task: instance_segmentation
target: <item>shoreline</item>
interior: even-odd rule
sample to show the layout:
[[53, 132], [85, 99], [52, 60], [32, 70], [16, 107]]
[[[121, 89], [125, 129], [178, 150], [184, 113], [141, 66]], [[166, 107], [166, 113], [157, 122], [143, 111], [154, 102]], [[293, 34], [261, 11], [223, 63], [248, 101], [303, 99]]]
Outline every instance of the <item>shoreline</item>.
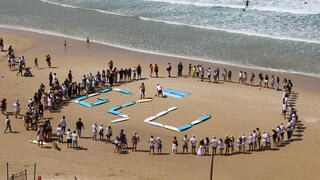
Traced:
[[[204, 64], [211, 64], [217, 66], [222, 66], [230, 68], [241, 69], [247, 69], [252, 71], [271, 72], [274, 74], [289, 74], [293, 76], [302, 76], [319, 79], [320, 83], [320, 74], [316, 74], [291, 71], [289, 70], [269, 68], [256, 66], [248, 66], [236, 64], [229, 63], [218, 60], [212, 60], [204, 59], [193, 57], [186, 57], [182, 56], [163, 53], [152, 52], [152, 51], [136, 49], [108, 43], [96, 41], [90, 41], [90, 44], [95, 44], [101, 46], [109, 48], [116, 49], [123, 51], [127, 51], [127, 53], [137, 54], [147, 56], [147, 57], [152, 56], [157, 57], [157, 59], [171, 59], [178, 63], [177, 61], [183, 61], [188, 63], [193, 62], [192, 64], [198, 64], [195, 62], [201, 62]], [[31, 35], [36, 38], [42, 38], [38, 35], [47, 36], [53, 38], [58, 38], [67, 39], [73, 41], [77, 41], [85, 43], [86, 39], [84, 38], [80, 38], [66, 35], [49, 31], [40, 31], [33, 29], [23, 28], [18, 28], [0, 25], [0, 31], [4, 32], [11, 33], [12, 30], [15, 35], [17, 33], [23, 35]], [[126, 59], [130, 59], [130, 57], [125, 57]], [[159, 62], [158, 63], [166, 64], [167, 63]], [[76, 53], [72, 55], [77, 55]]]

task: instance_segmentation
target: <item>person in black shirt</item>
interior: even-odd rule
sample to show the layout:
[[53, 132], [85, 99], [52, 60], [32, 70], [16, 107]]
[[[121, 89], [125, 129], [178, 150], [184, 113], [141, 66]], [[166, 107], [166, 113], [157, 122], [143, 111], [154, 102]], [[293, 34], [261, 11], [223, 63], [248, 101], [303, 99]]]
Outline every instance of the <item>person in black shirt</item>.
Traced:
[[81, 120], [81, 119], [80, 117], [76, 124], [76, 129], [79, 136], [81, 139], [81, 132], [82, 128], [85, 129], [85, 128]]

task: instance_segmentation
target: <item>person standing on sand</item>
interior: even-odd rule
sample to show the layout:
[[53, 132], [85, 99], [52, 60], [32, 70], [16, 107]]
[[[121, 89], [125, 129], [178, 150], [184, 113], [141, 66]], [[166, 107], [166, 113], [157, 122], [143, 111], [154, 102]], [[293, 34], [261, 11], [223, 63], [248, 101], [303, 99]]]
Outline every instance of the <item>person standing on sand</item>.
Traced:
[[19, 66], [18, 71], [16, 75], [18, 76], [20, 72], [21, 77], [22, 75], [23, 68], [21, 63], [19, 63]]
[[172, 69], [170, 62], [168, 62], [167, 70], [168, 72], [168, 77], [171, 77], [171, 67]]
[[158, 154], [162, 154], [162, 142], [160, 138], [161, 137], [157, 137], [156, 144], [157, 142], [157, 150]]
[[38, 127], [37, 133], [37, 137], [38, 145], [39, 147], [43, 147], [43, 130], [44, 132], [43, 127], [42, 125]]
[[242, 138], [242, 144], [243, 142], [242, 148], [244, 152], [245, 150], [247, 139], [247, 137], [244, 132], [241, 138]]
[[89, 43], [90, 43], [89, 37], [87, 37], [86, 42]]
[[59, 143], [63, 143], [63, 134], [62, 130], [61, 125], [58, 125], [57, 131], [58, 141]]
[[208, 79], [209, 84], [211, 80], [212, 71], [210, 67], [209, 68], [207, 71]]
[[113, 68], [113, 61], [111, 59], [108, 63], [109, 68], [112, 72]]
[[6, 123], [6, 127], [4, 131], [5, 134], [8, 129], [9, 129], [10, 133], [12, 133], [11, 125], [11, 121], [8, 115], [6, 118], [5, 125]]
[[153, 65], [151, 63], [149, 66], [150, 73], [150, 77], [152, 77], [153, 71]]
[[74, 149], [78, 149], [78, 142], [77, 144], [78, 140], [78, 135], [77, 135], [75, 130], [74, 130], [71, 136], [72, 136], [72, 148]]
[[227, 136], [226, 135], [224, 142], [226, 147], [225, 150], [225, 154], [228, 155], [229, 155], [230, 143], [230, 138]]
[[93, 136], [93, 140], [97, 140], [97, 126], [95, 122], [92, 126], [92, 131], [93, 135], [92, 138]]
[[182, 141], [183, 141], [183, 155], [185, 152], [185, 150], [187, 154], [188, 152], [188, 146], [189, 140], [186, 134], [185, 135], [185, 136]]
[[18, 115], [20, 115], [20, 107], [19, 100], [17, 100], [15, 104], [14, 102], [13, 109], [14, 107], [15, 118], [18, 118]]
[[228, 72], [228, 82], [232, 82], [232, 71], [230, 69]]
[[177, 154], [178, 142], [177, 138], [176, 137], [175, 135], [174, 137], [172, 147], [172, 152], [176, 154]]
[[212, 144], [212, 153], [216, 154], [216, 149], [218, 145], [218, 141], [215, 136], [214, 136], [212, 140], [211, 139], [210, 144]]
[[4, 98], [3, 100], [2, 98], [1, 104], [1, 108], [0, 106], [2, 114], [5, 114], [3, 115], [7, 114], [6, 108], [7, 110], [7, 105], [6, 98]]
[[3, 51], [4, 46], [4, 42], [2, 38], [0, 38], [0, 50]]
[[203, 139], [201, 137], [199, 144], [199, 150], [198, 148], [197, 154], [198, 156], [202, 156], [205, 155], [205, 146], [204, 148], [205, 144], [205, 143]]
[[192, 64], [189, 64], [189, 69], [188, 76], [191, 77], [192, 68]]
[[149, 144], [149, 154], [151, 154], [151, 150], [153, 155], [154, 153], [154, 149], [155, 141], [152, 135], [151, 136], [148, 142]]
[[49, 74], [49, 86], [51, 86], [53, 81], [53, 76], [51, 71]]
[[222, 138], [220, 138], [218, 142], [219, 152], [220, 155], [223, 155], [224, 145]]
[[46, 61], [49, 68], [51, 68], [51, 56], [48, 54], [46, 57]]
[[70, 129], [68, 129], [67, 132], [66, 136], [67, 142], [67, 147], [70, 148], [72, 147], [72, 134]]
[[137, 148], [137, 145], [140, 140], [139, 135], [134, 131], [131, 139], [132, 145], [132, 151], [135, 152]]
[[138, 64], [137, 69], [137, 79], [141, 79], [142, 68], [141, 68], [140, 64]]
[[60, 122], [60, 125], [62, 129], [63, 133], [64, 134], [65, 134], [66, 126], [66, 120], [64, 115]]
[[112, 129], [110, 125], [108, 125], [106, 129], [106, 138], [107, 136], [106, 142], [111, 142], [112, 133]]
[[145, 86], [143, 82], [140, 87], [140, 91], [141, 99], [144, 99], [145, 97]]
[[154, 69], [156, 76], [157, 79], [158, 77], [159, 68], [157, 64], [156, 63]]
[[68, 41], [64, 40], [64, 48], [67, 48], [67, 42]]
[[82, 127], [84, 130], [85, 128], [81, 120], [81, 119], [80, 117], [76, 124], [76, 130], [78, 134], [79, 138], [81, 138]]
[[103, 140], [104, 134], [104, 130], [102, 122], [98, 128], [99, 140]]
[[191, 144], [191, 148], [193, 148], [191, 150], [191, 154], [196, 154], [196, 146], [197, 140], [195, 136], [193, 134], [192, 137], [190, 140]]

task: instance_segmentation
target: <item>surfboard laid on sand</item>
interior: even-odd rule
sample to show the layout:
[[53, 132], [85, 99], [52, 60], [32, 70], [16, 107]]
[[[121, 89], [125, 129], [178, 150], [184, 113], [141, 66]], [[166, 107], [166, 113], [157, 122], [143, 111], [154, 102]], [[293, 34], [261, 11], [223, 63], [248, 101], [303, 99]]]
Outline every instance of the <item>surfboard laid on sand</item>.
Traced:
[[136, 102], [136, 103], [140, 103], [149, 102], [153, 100], [154, 99], [142, 99], [137, 101]]
[[110, 121], [113, 123], [121, 122], [126, 121], [130, 119], [129, 117], [125, 117], [127, 118], [122, 118]]
[[[30, 140], [29, 142], [33, 144], [38, 144], [38, 141], [36, 140]], [[46, 145], [48, 143], [44, 142], [43, 141], [43, 145]]]

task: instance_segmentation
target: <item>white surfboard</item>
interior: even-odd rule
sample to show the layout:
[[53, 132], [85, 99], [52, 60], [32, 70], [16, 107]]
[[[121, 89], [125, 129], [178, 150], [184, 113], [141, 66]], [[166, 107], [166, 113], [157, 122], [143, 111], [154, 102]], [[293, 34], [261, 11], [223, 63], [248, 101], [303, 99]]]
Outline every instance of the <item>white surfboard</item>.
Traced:
[[164, 128], [178, 132], [179, 132], [178, 128], [171, 126], [168, 125], [164, 125], [163, 128]]
[[129, 120], [129, 117], [125, 118], [122, 118], [110, 121], [113, 123], [121, 122]]
[[192, 122], [191, 125], [195, 125], [201, 122], [202, 121], [196, 120]]
[[143, 121], [145, 122], [149, 122], [154, 120], [158, 117], [154, 116], [152, 116], [147, 118]]
[[120, 114], [119, 116], [123, 118], [129, 118], [129, 116], [124, 114]]
[[168, 109], [168, 112], [172, 111], [177, 109], [179, 107], [172, 107]]
[[142, 99], [137, 101], [136, 102], [136, 103], [140, 103], [149, 102], [153, 100], [154, 99]]
[[113, 88], [112, 90], [119, 92], [121, 90], [118, 88]]
[[154, 122], [146, 122], [149, 124], [159, 127], [163, 127], [164, 125], [160, 123]]
[[168, 111], [163, 111], [155, 115], [157, 118], [164, 115], [168, 113]]
[[[38, 141], [36, 140], [30, 140], [29, 142], [34, 144], [38, 144]], [[43, 141], [43, 145], [46, 145], [48, 143], [44, 142]]]
[[88, 97], [91, 97], [99, 95], [99, 93], [92, 93], [94, 94], [89, 94]]

